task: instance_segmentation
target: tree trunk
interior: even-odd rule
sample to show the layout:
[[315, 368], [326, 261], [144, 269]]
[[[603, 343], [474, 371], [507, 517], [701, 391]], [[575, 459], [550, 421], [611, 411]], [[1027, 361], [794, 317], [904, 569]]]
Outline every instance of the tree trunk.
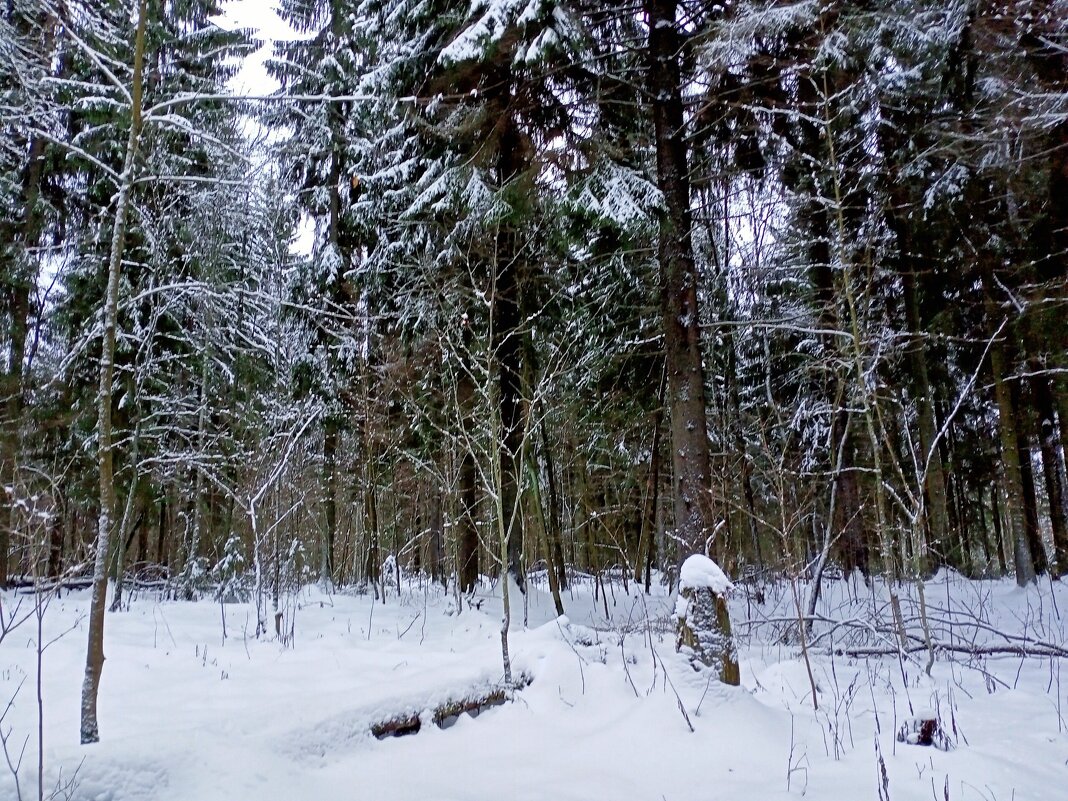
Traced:
[[996, 540], [996, 548], [1000, 572], [1002, 576], [1009, 574], [1005, 555], [1007, 544], [1011, 547], [1012, 543], [1006, 543], [1005, 534], [999, 500], [1000, 494], [997, 480], [991, 486], [991, 517]]
[[120, 275], [133, 187], [136, 176], [142, 124], [142, 86], [147, 14], [147, 0], [140, 0], [134, 50], [131, 97], [132, 105], [132, 119], [118, 194], [109, 262], [108, 281], [103, 310], [104, 327], [100, 368], [97, 427], [100, 505], [95, 560], [88, 629], [88, 644], [85, 675], [82, 692], [80, 735], [82, 745], [100, 741], [97, 715], [97, 701], [104, 660], [103, 642], [109, 544], [114, 519], [116, 502], [113, 470], [112, 435], [112, 396]]
[[[670, 413], [676, 534], [680, 543], [680, 563], [692, 554], [717, 555], [710, 489], [711, 478], [696, 269], [693, 252], [689, 178], [682, 96], [681, 60], [684, 41], [676, 20], [678, 0], [644, 0], [648, 29], [648, 93], [655, 138], [658, 185], [665, 199], [666, 213], [660, 218], [659, 251], [662, 313], [667, 379], [667, 403]], [[713, 622], [720, 635], [718, 653], [706, 652], [695, 655], [706, 665], [721, 664], [721, 678], [729, 684], [739, 683], [729, 617], [723, 604], [722, 614], [715, 614]], [[680, 636], [685, 625], [684, 618], [679, 618]]]
[[2, 419], [0, 433], [0, 589], [7, 588], [9, 577], [9, 559], [12, 545], [12, 534], [15, 528], [15, 483], [19, 444], [19, 431], [22, 409], [23, 377], [29, 306], [29, 281], [16, 279], [15, 285], [10, 288], [9, 337], [7, 359], [9, 368], [1, 378], [0, 397]]
[[[520, 591], [525, 593], [525, 573], [523, 547], [525, 523], [520, 494], [523, 451], [526, 434], [523, 410], [522, 379], [522, 337], [520, 311], [520, 275], [521, 247], [514, 221], [505, 219], [499, 223], [493, 267], [495, 274], [492, 303], [492, 347], [496, 365], [497, 396], [501, 433], [499, 452], [500, 486], [496, 489], [502, 493], [500, 508], [505, 515], [504, 530], [507, 541], [507, 570], [513, 577]], [[504, 99], [497, 159], [498, 187], [501, 192], [517, 191], [514, 183], [528, 166], [524, 157], [525, 143]], [[506, 91], [510, 82], [503, 75], [497, 85]]]
[[334, 554], [337, 526], [337, 472], [336, 459], [338, 439], [338, 426], [336, 421], [328, 417], [324, 424], [322, 488], [325, 532], [322, 544], [320, 579], [326, 585], [334, 580]]
[[364, 505], [366, 548], [366, 557], [364, 569], [364, 575], [375, 587], [376, 597], [378, 592], [377, 585], [380, 578], [380, 568], [381, 564], [380, 553], [378, 509], [376, 489], [372, 482], [372, 476], [368, 474], [367, 479], [368, 483], [364, 491]]
[[660, 455], [666, 383], [666, 372], [661, 377], [657, 406], [653, 417], [653, 435], [650, 459], [650, 464], [640, 525], [639, 546], [634, 572], [634, 582], [642, 582], [644, 570], [646, 593], [650, 590], [652, 554], [655, 550], [655, 540], [661, 459]]
[[[667, 404], [670, 412], [676, 533], [681, 545], [680, 563], [691, 554], [706, 552], [706, 540], [713, 532], [709, 449], [706, 424], [706, 405], [700, 331], [696, 267], [693, 256], [689, 177], [686, 151], [680, 61], [684, 41], [676, 22], [677, 0], [646, 0], [645, 7], [648, 19], [649, 95], [655, 138], [658, 185], [665, 198], [666, 212], [660, 220], [659, 251], [662, 314], [667, 376]], [[713, 555], [717, 544], [711, 542]]]
[[[184, 556], [185, 562], [182, 568], [184, 591], [187, 600], [192, 600], [194, 596], [194, 587], [205, 524], [205, 512], [206, 480], [202, 462], [206, 457], [208, 412], [208, 369], [210, 357], [206, 341], [205, 352], [202, 356], [197, 438], [197, 461], [193, 469], [193, 478], [194, 496], [192, 502], [192, 523], [188, 532]], [[135, 463], [134, 468], [135, 480], [137, 467]]]
[[[926, 511], [925, 520], [930, 542], [939, 554], [948, 551], [948, 517], [945, 473], [939, 447], [936, 442], [938, 429], [932, 392], [928, 374], [915, 273], [910, 263], [901, 271], [910, 342], [907, 361], [913, 395], [917, 409], [920, 451], [919, 460], [921, 486], [916, 489], [924, 494]], [[907, 239], [899, 246], [908, 247]], [[905, 257], [911, 260], [911, 253]]]
[[64, 521], [60, 515], [56, 515], [49, 523], [49, 555], [46, 575], [50, 578], [58, 578], [62, 572], [64, 539]]
[[545, 511], [541, 490], [541, 485], [537, 461], [535, 457], [528, 457], [528, 466], [530, 493], [529, 502], [533, 506], [531, 519], [537, 523], [540, 530], [542, 542], [545, 548], [547, 572], [547, 577], [555, 607], [558, 617], [564, 613], [557, 570], [553, 564], [551, 538], [549, 531], [548, 517]]
[[[1013, 555], [1017, 584], [1022, 587], [1036, 579], [1033, 560], [1027, 536], [1024, 495], [1017, 435], [1017, 420], [1008, 377], [1011, 365], [1006, 338], [1007, 332], [1003, 329], [995, 338], [990, 347], [991, 368], [998, 414], [999, 437], [1004, 475], [1007, 531], [1013, 546]], [[1001, 318], [994, 297], [993, 267], [986, 261], [983, 266], [984, 304], [992, 336]]]
[[432, 482], [430, 488], [428, 520], [429, 535], [428, 554], [432, 581], [441, 581], [443, 585], [447, 584], [447, 574], [444, 568], [444, 557], [445, 553], [444, 542], [443, 492], [436, 482]]
[[1016, 429], [1018, 457], [1023, 495], [1025, 528], [1034, 570], [1037, 575], [1044, 575], [1048, 568], [1048, 561], [1039, 526], [1037, 496], [1034, 478], [1028, 416], [1023, 413], [1024, 405], [1021, 398], [1022, 388], [1019, 381], [1015, 379], [1010, 386], [1010, 391], [1013, 407], [1016, 412]]
[[1054, 412], [1053, 397], [1049, 379], [1041, 370], [1041, 364], [1033, 364], [1033, 374], [1030, 380], [1031, 392], [1039, 425], [1039, 441], [1042, 459], [1043, 473], [1048, 500], [1057, 574], [1064, 575], [1068, 570], [1068, 508], [1065, 503], [1068, 498], [1064, 484], [1061, 457], [1059, 451], [1060, 445]]
[[544, 422], [538, 426], [540, 433], [541, 453], [544, 460], [547, 480], [548, 498], [547, 523], [549, 540], [547, 558], [551, 569], [555, 570], [559, 587], [566, 588], [567, 584], [566, 560], [563, 553], [560, 498], [557, 486], [554, 462]]
[[[988, 526], [986, 522], [985, 503], [983, 499], [983, 493], [981, 485], [975, 490], [978, 498], [976, 519], [980, 538], [980, 542], [983, 552], [986, 568], [988, 570], [993, 558], [993, 553], [990, 540], [990, 534]], [[981, 577], [977, 573], [972, 577]], [[967, 495], [962, 491], [965, 496]]]
[[[26, 165], [21, 182], [21, 220], [0, 224], [0, 258], [8, 254], [6, 297], [8, 322], [7, 368], [0, 377], [0, 589], [7, 587], [14, 520], [14, 498], [9, 496], [14, 486], [19, 448], [19, 428], [21, 420], [23, 395], [23, 377], [32, 293], [36, 289], [39, 269], [26, 253], [40, 242], [43, 219], [38, 205], [45, 166], [46, 140], [35, 135], [29, 142]], [[55, 19], [50, 16], [39, 24], [47, 30], [44, 46], [51, 53], [55, 48]]]
[[479, 576], [479, 540], [476, 522], [478, 498], [477, 489], [477, 473], [474, 455], [466, 437], [473, 436], [473, 423], [471, 419], [471, 409], [474, 399], [471, 378], [465, 373], [459, 377], [457, 389], [457, 400], [464, 420], [465, 438], [460, 445], [460, 458], [458, 486], [459, 506], [459, 516], [457, 522], [457, 570], [460, 593], [470, 593], [475, 589]]

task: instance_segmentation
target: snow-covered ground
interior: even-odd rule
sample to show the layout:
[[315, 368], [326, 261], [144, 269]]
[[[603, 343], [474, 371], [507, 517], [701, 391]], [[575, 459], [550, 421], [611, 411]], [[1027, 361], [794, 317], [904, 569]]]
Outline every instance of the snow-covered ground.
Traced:
[[[442, 730], [427, 724], [415, 735], [376, 741], [370, 724], [487, 690], [501, 679], [500, 597], [488, 587], [460, 610], [439, 588], [414, 582], [385, 600], [308, 588], [284, 604], [283, 632], [292, 626], [293, 642], [255, 638], [248, 604], [165, 602], [144, 595], [107, 619], [105, 668], [100, 703], [101, 743], [83, 748], [78, 742], [79, 694], [84, 663], [87, 593], [73, 593], [52, 601], [44, 619], [44, 643], [43, 678], [46, 789], [77, 771], [73, 798], [115, 801], [315, 801], [333, 799], [567, 799], [766, 800], [787, 798], [1000, 801], [1068, 798], [1068, 681], [1057, 658], [940, 656], [928, 678], [925, 651], [907, 657], [850, 658], [845, 651], [886, 641], [870, 627], [888, 615], [884, 595], [855, 580], [828, 582], [819, 613], [834, 621], [814, 625], [811, 665], [818, 709], [814, 709], [808, 669], [786, 619], [797, 614], [792, 587], [784, 581], [764, 588], [763, 604], [751, 585], [732, 590], [732, 612], [741, 642], [742, 687], [721, 687], [675, 652], [669, 616], [673, 601], [662, 588], [648, 598], [616, 582], [595, 603], [589, 581], [564, 594], [568, 617], [558, 621], [544, 591], [531, 592], [526, 630], [518, 624], [510, 636], [514, 667], [534, 680], [510, 702]], [[1020, 591], [1010, 582], [970, 582], [944, 573], [926, 588], [934, 638], [966, 650], [970, 643], [1006, 644], [997, 630], [1058, 646], [1068, 641], [1060, 614], [1068, 614], [1068, 590], [1048, 582]], [[20, 775], [23, 798], [36, 798], [36, 626], [32, 618], [0, 642], [0, 707], [22, 686], [2, 723], [13, 758], [28, 738]], [[937, 708], [952, 750], [897, 743], [894, 735], [908, 717]], [[0, 800], [16, 799], [14, 779], [0, 762]], [[8, 615], [18, 599], [10, 593], [0, 596]]]

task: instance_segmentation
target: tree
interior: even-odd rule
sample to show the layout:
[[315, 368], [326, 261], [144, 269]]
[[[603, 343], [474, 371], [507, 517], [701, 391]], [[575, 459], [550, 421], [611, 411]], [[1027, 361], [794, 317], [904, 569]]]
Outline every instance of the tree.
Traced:
[[[686, 128], [682, 98], [681, 56], [684, 50], [676, 0], [647, 0], [649, 105], [654, 127], [658, 184], [664, 198], [665, 211], [660, 220], [659, 250], [663, 329], [674, 480], [675, 528], [682, 556], [703, 555], [707, 549], [717, 553], [710, 495], [711, 485], [696, 266], [693, 253], [690, 184], [685, 136]], [[739, 683], [731, 638], [730, 623], [721, 594], [724, 588], [713, 588], [710, 599], [695, 594], [690, 601], [698, 609], [714, 603], [720, 607], [715, 613], [705, 609], [702, 619], [721, 634], [710, 643], [696, 638], [690, 644], [698, 650], [698, 658], [707, 664], [721, 662], [721, 679], [728, 684]], [[680, 632], [685, 632], [685, 617], [680, 617]]]
[[[198, 4], [190, 8], [158, 9], [149, 7], [147, 0], [139, 0], [130, 58], [129, 87], [105, 65], [116, 60], [102, 57], [87, 43], [80, 44], [84, 54], [104, 75], [106, 92], [115, 93], [129, 106], [130, 119], [121, 171], [108, 172], [117, 187], [107, 262], [106, 286], [100, 312], [102, 337], [97, 404], [97, 465], [99, 476], [99, 501], [85, 678], [82, 695], [81, 740], [84, 744], [98, 741], [97, 700], [104, 659], [103, 646], [104, 608], [113, 537], [117, 521], [113, 413], [118, 331], [120, 323], [120, 290], [134, 196], [144, 169], [143, 151], [154, 144], [159, 129], [177, 128], [180, 141], [188, 136], [213, 142], [209, 127], [197, 128], [194, 121], [177, 113], [175, 105], [191, 105], [189, 98], [162, 97], [146, 109], [152, 91], [203, 90], [203, 76], [183, 68], [181, 55], [168, 49], [182, 35], [184, 25], [204, 25], [215, 4]], [[228, 50], [240, 45], [244, 35], [223, 36], [213, 60], [220, 63]], [[195, 151], [187, 151], [182, 178], [195, 183]], [[153, 180], [169, 179], [166, 158], [151, 163], [163, 174], [153, 175]], [[213, 108], [209, 105], [198, 109], [201, 123], [211, 123]], [[195, 41], [194, 52], [201, 46], [214, 48], [216, 43]], [[100, 96], [88, 98], [89, 103], [100, 103]], [[205, 64], [211, 81], [211, 59]]]
[[100, 504], [89, 624], [87, 661], [82, 693], [81, 742], [85, 744], [99, 741], [99, 727], [97, 717], [97, 701], [104, 659], [103, 635], [108, 569], [109, 544], [116, 507], [116, 498], [113, 469], [112, 392], [113, 386], [119, 287], [132, 189], [136, 181], [143, 119], [143, 99], [147, 0], [140, 0], [133, 53], [132, 82], [129, 94], [132, 116], [123, 169], [120, 176], [108, 267], [108, 278], [103, 314], [103, 341], [100, 368], [97, 433]]

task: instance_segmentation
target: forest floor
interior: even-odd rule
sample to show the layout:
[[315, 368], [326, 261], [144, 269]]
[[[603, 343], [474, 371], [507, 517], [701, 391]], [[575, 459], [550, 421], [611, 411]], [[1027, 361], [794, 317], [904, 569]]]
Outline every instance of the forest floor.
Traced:
[[[1046, 580], [1021, 591], [1009, 581], [971, 581], [943, 572], [927, 585], [928, 614], [936, 641], [958, 645], [956, 653], [940, 653], [928, 677], [925, 650], [903, 656], [850, 657], [848, 650], [886, 645], [886, 587], [869, 588], [857, 577], [827, 581], [809, 646], [812, 680], [796, 635], [794, 587], [784, 580], [761, 588], [738, 586], [730, 602], [740, 645], [742, 687], [724, 688], [674, 651], [670, 596], [658, 585], [649, 597], [616, 581], [595, 601], [592, 581], [576, 581], [563, 597], [568, 616], [557, 620], [550, 597], [540, 588], [529, 593], [526, 628], [517, 619], [509, 637], [515, 670], [534, 679], [513, 701], [442, 729], [428, 723], [415, 735], [378, 740], [369, 733], [373, 724], [488, 692], [502, 678], [499, 593], [488, 586], [461, 606], [438, 586], [413, 581], [385, 598], [307, 588], [283, 601], [282, 637], [254, 639], [250, 605], [165, 601], [143, 594], [107, 618], [104, 674], [100, 702], [101, 743], [85, 747], [78, 744], [79, 698], [84, 661], [88, 593], [74, 592], [52, 600], [43, 617], [42, 694], [46, 791], [73, 778], [64, 797], [88, 801], [269, 801], [507, 799], [766, 800], [793, 798], [917, 801], [1057, 801], [1068, 797], [1068, 676], [1061, 682], [1062, 659], [966, 652], [1067, 643], [1068, 587]], [[13, 697], [0, 727], [13, 760], [26, 743], [19, 779], [23, 799], [37, 798], [37, 625], [33, 617], [0, 642], [0, 709]], [[897, 742], [896, 731], [926, 708], [938, 712], [949, 750]], [[0, 764], [0, 800], [18, 798], [12, 771]], [[915, 601], [907, 597], [904, 620], [916, 634]], [[9, 592], [0, 596], [8, 615], [19, 598]]]

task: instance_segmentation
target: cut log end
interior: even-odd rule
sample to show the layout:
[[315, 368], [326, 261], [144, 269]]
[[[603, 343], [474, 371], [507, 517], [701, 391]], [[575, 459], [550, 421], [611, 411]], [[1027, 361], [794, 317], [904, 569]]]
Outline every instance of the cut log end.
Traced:
[[902, 725], [898, 731], [896, 737], [897, 741], [902, 743], [921, 746], [934, 747], [943, 751], [948, 751], [952, 749], [953, 745], [941, 724], [937, 716], [927, 715], [921, 715], [907, 720]]

